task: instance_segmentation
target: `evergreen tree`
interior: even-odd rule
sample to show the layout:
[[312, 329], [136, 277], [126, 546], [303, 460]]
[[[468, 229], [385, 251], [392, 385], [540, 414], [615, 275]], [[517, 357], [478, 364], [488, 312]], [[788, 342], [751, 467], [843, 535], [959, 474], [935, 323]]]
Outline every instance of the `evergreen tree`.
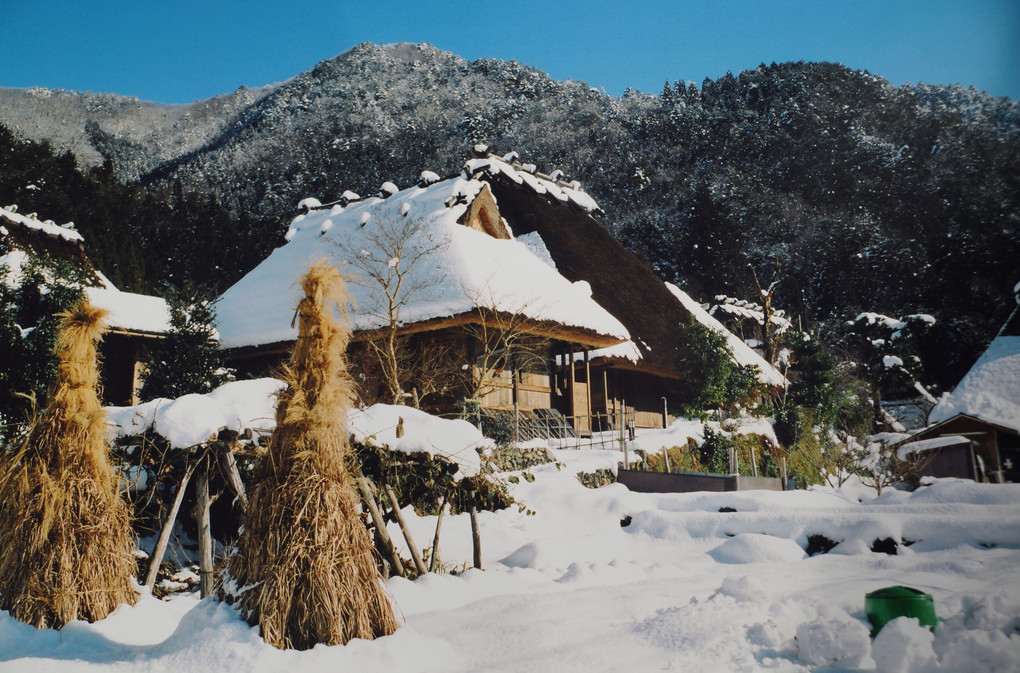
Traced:
[[169, 298], [171, 316], [171, 329], [157, 347], [152, 350], [146, 364], [146, 371], [139, 395], [144, 401], [161, 397], [173, 399], [188, 394], [209, 392], [229, 379], [229, 372], [224, 369], [222, 353], [215, 340], [214, 313], [210, 303], [203, 301], [188, 302], [178, 296]]
[[[46, 256], [38, 257], [32, 256], [18, 272], [6, 265], [0, 265], [0, 442], [9, 436], [9, 425], [25, 422], [36, 408], [41, 409], [46, 405], [48, 390], [55, 379], [57, 363], [54, 348], [58, 323], [57, 314], [68, 310], [81, 299], [86, 278], [84, 269], [70, 262], [58, 262]], [[11, 252], [4, 239], [0, 239], [0, 258]]]

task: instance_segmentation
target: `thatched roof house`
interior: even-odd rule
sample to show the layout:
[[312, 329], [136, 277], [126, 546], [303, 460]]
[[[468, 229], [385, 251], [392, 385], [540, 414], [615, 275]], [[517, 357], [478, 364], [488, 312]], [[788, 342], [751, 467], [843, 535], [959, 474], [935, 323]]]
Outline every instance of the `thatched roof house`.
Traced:
[[170, 312], [165, 300], [158, 297], [121, 291], [90, 263], [86, 253], [84, 237], [70, 224], [58, 225], [49, 220], [41, 221], [33, 214], [25, 215], [18, 213], [16, 206], [0, 207], [0, 238], [4, 243], [0, 264], [8, 269], [6, 283], [18, 283], [25, 264], [32, 258], [44, 257], [71, 262], [85, 271], [86, 282], [85, 293], [93, 306], [109, 311], [107, 332], [100, 347], [102, 361], [103, 401], [108, 404], [129, 404], [135, 402], [146, 351], [151, 340], [161, 338], [170, 328]]
[[[929, 426], [912, 435], [899, 449], [903, 455], [922, 451], [932, 452], [921, 473], [936, 476], [954, 476], [987, 480], [1020, 482], [1020, 284], [1017, 284], [1018, 309], [952, 392], [943, 396], [929, 414]], [[970, 463], [962, 461], [959, 469], [944, 466], [938, 454], [949, 452], [949, 444], [936, 445], [930, 440], [956, 438], [958, 445], [967, 442], [971, 457]]]
[[[579, 184], [536, 172], [535, 167], [518, 163], [514, 154], [499, 158], [478, 147], [479, 156], [466, 162], [462, 174], [444, 179], [426, 171], [418, 185], [401, 190], [386, 182], [377, 195], [363, 199], [349, 192], [333, 205], [304, 200], [305, 213], [296, 218], [287, 234], [288, 242], [223, 295], [216, 306], [222, 346], [232, 349], [234, 363], [285, 353], [294, 338], [293, 313], [298, 297], [294, 281], [311, 262], [324, 257], [340, 265], [343, 272], [362, 277], [353, 283], [355, 340], [370, 338], [390, 322], [380, 268], [390, 267], [389, 277], [400, 271], [414, 296], [400, 306], [399, 323], [405, 334], [453, 329], [475, 319], [478, 307], [525, 316], [536, 329], [552, 339], [551, 356], [557, 356], [545, 384], [533, 380], [536, 395], [528, 406], [554, 405], [569, 415], [609, 414], [624, 408], [638, 413], [638, 425], [662, 425], [666, 382], [684, 377], [684, 355], [677, 346], [678, 329], [696, 319], [733, 337], [683, 292], [660, 281], [647, 265], [628, 253], [593, 217], [602, 210]], [[738, 363], [758, 365], [767, 385], [785, 385], [785, 378], [740, 342], [733, 347]], [[393, 239], [407, 239], [401, 255], [394, 254]], [[493, 404], [510, 404], [504, 396]]]

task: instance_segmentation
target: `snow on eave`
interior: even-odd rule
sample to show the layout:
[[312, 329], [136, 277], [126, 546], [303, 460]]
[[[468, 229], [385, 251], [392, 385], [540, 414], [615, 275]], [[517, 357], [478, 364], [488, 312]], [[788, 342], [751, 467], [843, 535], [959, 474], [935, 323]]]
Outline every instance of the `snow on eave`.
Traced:
[[787, 379], [780, 372], [712, 316], [697, 302], [675, 285], [667, 282], [666, 286], [699, 323], [720, 334], [726, 338], [734, 362], [741, 366], [757, 366], [759, 370], [759, 381], [765, 385], [777, 387], [786, 387], [788, 383]]
[[109, 287], [87, 287], [84, 292], [93, 306], [108, 310], [107, 324], [112, 331], [158, 335], [164, 334], [171, 329], [169, 308], [165, 300], [159, 297], [125, 292]]
[[901, 460], [906, 460], [909, 455], [930, 451], [963, 444], [970, 446], [971, 440], [958, 435], [947, 435], [930, 439], [911, 441], [901, 444], [897, 450], [897, 457]]
[[[401, 312], [401, 323], [405, 325], [458, 315], [477, 308], [487, 308], [506, 313], [518, 314], [537, 322], [549, 321], [601, 336], [600, 342], [628, 340], [627, 328], [593, 300], [587, 283], [571, 283], [515, 239], [500, 240], [459, 223], [486, 185], [486, 181], [462, 175], [424, 186], [416, 185], [397, 192], [385, 199], [372, 197], [296, 216], [290, 226], [287, 242], [221, 296], [217, 304], [217, 323], [224, 348], [254, 346], [295, 339], [296, 331], [291, 324], [298, 298], [297, 281], [309, 264], [322, 258], [338, 265], [342, 272], [358, 277], [347, 282], [353, 298], [352, 322], [356, 330], [373, 330], [388, 324], [376, 284], [365, 278], [367, 263], [358, 263], [381, 253], [375, 239], [386, 231], [395, 232], [409, 222], [418, 226], [401, 254], [405, 260], [424, 255], [414, 263], [403, 287], [421, 287]], [[401, 259], [393, 258], [391, 268], [400, 268]]]
[[83, 241], [81, 234], [73, 229], [73, 223], [68, 223], [64, 225], [58, 225], [49, 220], [41, 221], [31, 215], [27, 216], [19, 214], [15, 205], [0, 207], [0, 219], [5, 220], [15, 226], [21, 227], [53, 238], [57, 238], [81, 245]]
[[[642, 359], [643, 355], [635, 342], [629, 339], [615, 345], [587, 351], [589, 363], [599, 360], [627, 362], [637, 365]], [[578, 351], [571, 354], [572, 362], [583, 362], [585, 358], [585, 351]], [[557, 365], [563, 365], [568, 362], [563, 355], [556, 355]]]

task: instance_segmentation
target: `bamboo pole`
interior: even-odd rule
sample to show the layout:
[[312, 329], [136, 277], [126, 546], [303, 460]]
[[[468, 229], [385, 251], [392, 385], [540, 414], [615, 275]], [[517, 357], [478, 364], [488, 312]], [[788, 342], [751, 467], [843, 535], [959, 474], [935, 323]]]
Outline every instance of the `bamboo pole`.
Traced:
[[429, 566], [429, 572], [435, 572], [438, 566], [439, 552], [440, 530], [449, 494], [447, 491], [444, 495], [438, 515], [435, 532], [433, 540], [432, 551]]
[[189, 464], [181, 481], [174, 501], [151, 557], [149, 571], [144, 585], [151, 591], [153, 587], [175, 523], [183, 498], [186, 488], [199, 462], [197, 460]]
[[420, 574], [425, 574], [427, 571], [425, 564], [408, 528], [405, 520], [400, 509], [399, 503], [393, 490], [389, 484], [384, 484], [385, 491], [391, 502], [396, 519], [406, 541], [414, 563], [416, 568]]
[[369, 510], [374, 523], [377, 535], [386, 553], [390, 556], [395, 572], [402, 577], [405, 573], [403, 565], [390, 537], [384, 521], [372, 492], [371, 485], [365, 477], [359, 476], [356, 481], [364, 501]]
[[476, 569], [483, 570], [482, 565], [481, 546], [476, 506], [472, 502], [470, 509], [470, 517], [472, 534], [473, 550], [473, 564]]
[[200, 594], [202, 598], [212, 595], [214, 583], [213, 548], [210, 519], [209, 466], [207, 457], [203, 457], [197, 475], [196, 487], [197, 495], [197, 513], [198, 523]]

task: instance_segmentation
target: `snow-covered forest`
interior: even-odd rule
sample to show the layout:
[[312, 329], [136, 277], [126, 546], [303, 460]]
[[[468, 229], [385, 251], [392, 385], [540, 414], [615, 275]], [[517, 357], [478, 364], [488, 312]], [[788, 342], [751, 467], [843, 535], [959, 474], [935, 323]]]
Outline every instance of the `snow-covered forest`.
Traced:
[[0, 173], [6, 201], [59, 221], [74, 220], [91, 238], [98, 267], [127, 290], [190, 281], [221, 291], [280, 244], [295, 203], [310, 195], [328, 203], [347, 190], [372, 194], [384, 180], [406, 187], [423, 169], [452, 174], [479, 141], [501, 153], [514, 150], [546, 172], [561, 169], [584, 184], [606, 211], [600, 221], [659, 272], [703, 302], [720, 293], [749, 299], [754, 291], [749, 264], [761, 272], [780, 260], [787, 281], [777, 287], [776, 302], [805, 324], [836, 324], [869, 310], [892, 316], [925, 312], [938, 318], [928, 348], [931, 381], [946, 389], [958, 380], [1011, 311], [1018, 241], [1019, 103], [956, 86], [893, 86], [877, 76], [826, 63], [775, 64], [701, 83], [670, 81], [662, 91], [611, 97], [578, 82], [556, 82], [541, 72], [511, 61], [466, 60], [426, 45], [360, 45], [273, 88], [240, 92], [189, 106], [159, 106], [117, 97], [47, 90], [2, 91], [0, 121], [15, 133], [2, 142], [17, 152], [35, 152], [14, 139], [49, 140], [53, 154], [70, 151], [82, 170], [96, 168], [95, 185], [79, 186], [70, 161], [11, 161]]

